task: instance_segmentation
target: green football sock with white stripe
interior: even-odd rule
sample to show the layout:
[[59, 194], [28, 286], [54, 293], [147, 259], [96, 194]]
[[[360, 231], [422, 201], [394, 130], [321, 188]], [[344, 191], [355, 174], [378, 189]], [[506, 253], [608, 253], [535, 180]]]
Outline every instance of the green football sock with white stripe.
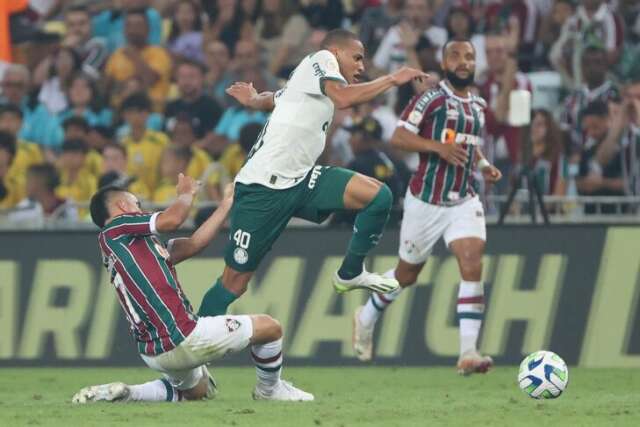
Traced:
[[341, 278], [348, 280], [356, 277], [362, 272], [364, 259], [370, 250], [374, 248], [377, 244], [382, 235], [385, 226], [388, 220], [390, 211], [393, 203], [393, 196], [388, 186], [382, 185], [376, 195], [366, 207], [360, 211], [356, 217], [353, 229], [353, 234], [348, 247], [347, 252], [338, 273]]
[[460, 282], [457, 304], [457, 316], [459, 321], [460, 343], [460, 354], [470, 351], [477, 350], [477, 343], [485, 308], [484, 299], [484, 290], [482, 282], [463, 281]]
[[229, 305], [239, 297], [225, 288], [220, 277], [216, 282], [204, 295], [198, 312], [198, 316], [214, 316], [226, 314]]

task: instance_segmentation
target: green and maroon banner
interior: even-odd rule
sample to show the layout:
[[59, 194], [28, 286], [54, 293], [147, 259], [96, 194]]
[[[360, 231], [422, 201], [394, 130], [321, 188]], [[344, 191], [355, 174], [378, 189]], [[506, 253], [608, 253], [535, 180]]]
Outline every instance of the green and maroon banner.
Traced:
[[[596, 367], [640, 367], [640, 226], [583, 226], [514, 226], [490, 227], [484, 267], [487, 307], [480, 347], [499, 363], [516, 364], [525, 354], [542, 348], [558, 352], [569, 364]], [[0, 234], [0, 366], [121, 366], [142, 364], [113, 291], [100, 262], [95, 232], [6, 232]], [[356, 364], [351, 345], [352, 312], [367, 298], [363, 291], [338, 296], [331, 287], [331, 276], [338, 266], [350, 235], [348, 230], [288, 229], [258, 271], [246, 294], [232, 305], [232, 313], [268, 313], [280, 320], [285, 328], [286, 357], [289, 364], [319, 365]], [[458, 340], [455, 316], [455, 304], [459, 277], [456, 260], [440, 244], [421, 275], [417, 285], [403, 293], [385, 313], [376, 332], [376, 363], [411, 365], [452, 365], [457, 358]], [[197, 306], [203, 293], [223, 271], [222, 249], [227, 236], [221, 236], [200, 256], [178, 265], [179, 278], [192, 302]], [[388, 230], [370, 259], [369, 269], [384, 271], [396, 265], [398, 230]], [[229, 356], [222, 364], [248, 363], [247, 355]]]

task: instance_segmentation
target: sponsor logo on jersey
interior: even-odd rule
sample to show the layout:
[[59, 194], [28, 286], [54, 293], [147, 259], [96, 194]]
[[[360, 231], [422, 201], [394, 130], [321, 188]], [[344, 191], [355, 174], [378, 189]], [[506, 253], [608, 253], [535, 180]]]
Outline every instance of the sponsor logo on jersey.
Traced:
[[246, 264], [248, 261], [249, 256], [246, 250], [238, 247], [234, 250], [233, 255], [235, 262], [241, 265]]
[[324, 71], [317, 62], [313, 62], [312, 67], [314, 71], [314, 76], [319, 77], [325, 77], [326, 73]]
[[451, 129], [447, 128], [442, 131], [441, 137], [441, 141], [446, 144], [457, 144], [478, 145], [482, 145], [482, 140], [479, 136], [475, 135], [457, 132]]
[[420, 122], [422, 118], [422, 114], [418, 111], [413, 110], [409, 115], [408, 120], [408, 122], [411, 124], [417, 126]]
[[318, 177], [322, 174], [322, 166], [315, 166], [312, 171], [308, 186], [309, 189], [314, 189], [317, 182]]

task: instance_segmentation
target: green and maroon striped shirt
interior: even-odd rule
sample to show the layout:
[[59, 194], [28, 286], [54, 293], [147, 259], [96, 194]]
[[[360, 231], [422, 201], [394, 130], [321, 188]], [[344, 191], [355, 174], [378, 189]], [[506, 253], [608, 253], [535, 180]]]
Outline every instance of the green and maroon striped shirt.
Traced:
[[131, 327], [132, 332], [137, 342], [139, 352], [148, 355], [157, 355], [171, 350], [181, 343], [195, 328], [197, 318], [178, 281], [175, 269], [169, 258], [169, 253], [155, 235], [155, 220], [158, 214], [124, 214], [115, 218], [102, 229], [98, 237], [104, 265], [108, 270], [119, 300]]
[[[401, 115], [399, 125], [424, 138], [441, 141], [446, 130], [455, 131], [459, 137], [468, 140], [479, 141], [484, 126], [486, 103], [482, 98], [471, 94], [465, 99], [455, 95], [442, 81], [437, 87], [426, 91], [412, 99]], [[462, 143], [462, 147], [468, 151], [468, 161], [464, 167], [458, 167], [450, 164], [435, 153], [420, 153], [420, 163], [410, 182], [409, 187], [412, 194], [427, 203], [438, 205], [456, 204], [475, 195], [472, 167], [476, 164], [475, 145]]]

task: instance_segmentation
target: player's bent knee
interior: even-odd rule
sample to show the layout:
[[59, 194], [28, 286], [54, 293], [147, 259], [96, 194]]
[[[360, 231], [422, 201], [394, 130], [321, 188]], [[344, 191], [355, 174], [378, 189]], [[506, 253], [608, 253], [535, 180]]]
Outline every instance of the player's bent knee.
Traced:
[[252, 315], [253, 329], [253, 335], [251, 339], [252, 344], [260, 344], [275, 341], [283, 337], [283, 330], [279, 321], [267, 315]]
[[390, 189], [386, 184], [382, 184], [373, 200], [371, 202], [369, 206], [370, 209], [377, 211], [387, 212], [390, 211], [393, 204], [393, 195]]

